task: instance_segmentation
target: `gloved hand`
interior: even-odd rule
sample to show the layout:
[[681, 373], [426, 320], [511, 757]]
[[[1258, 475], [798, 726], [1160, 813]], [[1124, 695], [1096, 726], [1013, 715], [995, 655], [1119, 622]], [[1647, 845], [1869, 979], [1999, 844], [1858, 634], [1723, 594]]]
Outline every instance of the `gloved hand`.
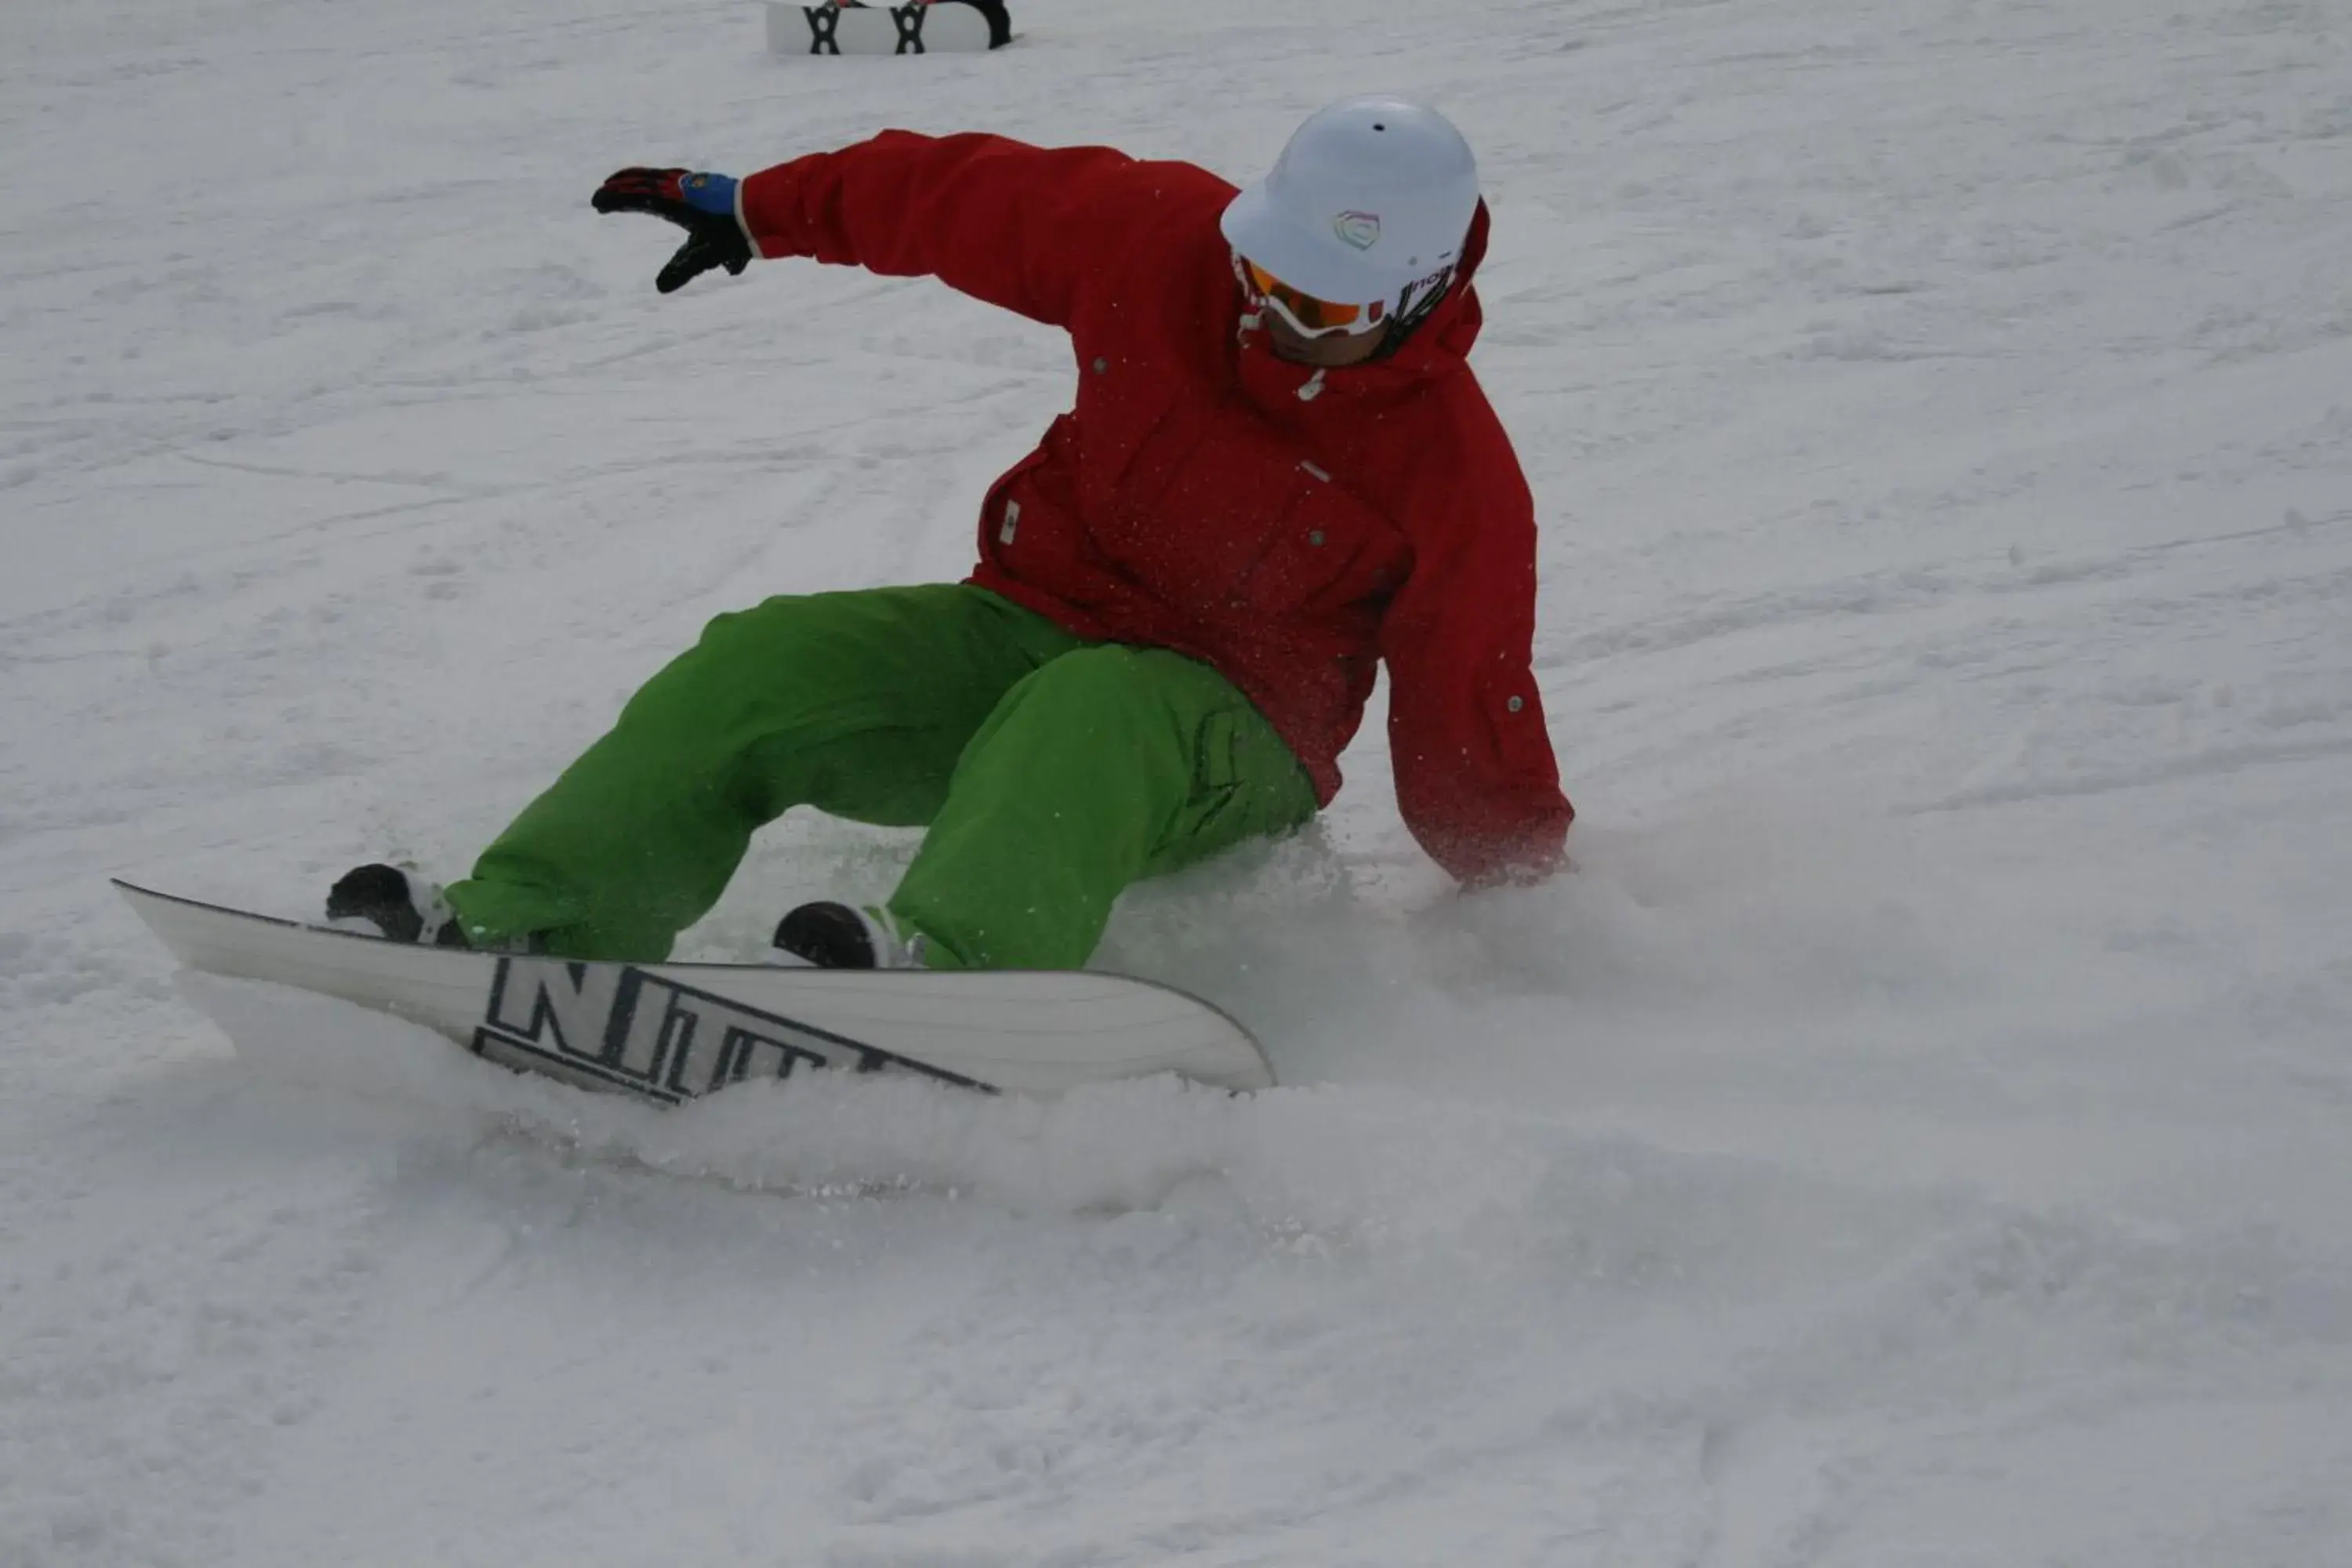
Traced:
[[737, 180], [725, 174], [632, 166], [614, 174], [595, 192], [592, 204], [598, 213], [641, 212], [658, 216], [687, 229], [689, 237], [656, 278], [656, 289], [667, 295], [713, 267], [724, 266], [731, 275], [740, 275], [752, 258], [752, 250], [735, 212]]

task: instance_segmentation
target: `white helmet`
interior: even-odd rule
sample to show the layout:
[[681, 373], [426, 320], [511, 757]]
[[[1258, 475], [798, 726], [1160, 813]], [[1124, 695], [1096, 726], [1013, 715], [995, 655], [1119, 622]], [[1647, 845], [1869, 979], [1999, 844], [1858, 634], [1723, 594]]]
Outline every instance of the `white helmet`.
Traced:
[[1316, 112], [1296, 131], [1266, 177], [1241, 192], [1223, 213], [1221, 231], [1237, 252], [1299, 291], [1336, 303], [1387, 301], [1392, 315], [1426, 301], [1427, 285], [1457, 267], [1479, 197], [1475, 155], [1458, 130], [1437, 111], [1392, 96], [1346, 100]]

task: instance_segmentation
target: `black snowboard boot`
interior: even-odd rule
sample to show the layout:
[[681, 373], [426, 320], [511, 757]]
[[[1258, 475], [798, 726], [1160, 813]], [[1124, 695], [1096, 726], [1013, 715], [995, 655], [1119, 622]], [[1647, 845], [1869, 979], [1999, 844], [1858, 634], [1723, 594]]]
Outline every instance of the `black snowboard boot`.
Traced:
[[363, 922], [387, 940], [407, 943], [461, 949], [471, 946], [439, 886], [395, 867], [381, 863], [362, 866], [345, 874], [332, 886], [326, 902], [328, 923], [358, 930], [357, 922]]
[[793, 909], [781, 921], [772, 938], [778, 963], [785, 965], [838, 969], [923, 968], [920, 936], [903, 936], [886, 912], [830, 901], [814, 901]]

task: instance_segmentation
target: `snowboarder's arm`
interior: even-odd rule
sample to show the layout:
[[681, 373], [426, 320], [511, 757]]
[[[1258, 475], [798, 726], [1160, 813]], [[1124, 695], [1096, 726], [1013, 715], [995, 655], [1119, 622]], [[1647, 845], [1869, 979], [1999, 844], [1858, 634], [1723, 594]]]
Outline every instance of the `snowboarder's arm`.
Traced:
[[1558, 867], [1574, 810], [1563, 794], [1531, 667], [1536, 582], [1533, 502], [1507, 449], [1460, 500], [1415, 529], [1415, 566], [1384, 617], [1381, 649], [1391, 676], [1390, 736], [1400, 810], [1417, 840], [1451, 875], [1469, 885], [1533, 879]]
[[1087, 268], [1107, 266], [1118, 248], [1105, 231], [1106, 207], [1141, 165], [1116, 150], [1099, 147], [1042, 149], [990, 134], [966, 134], [939, 138], [894, 130], [845, 149], [803, 157], [749, 176], [741, 182], [740, 214], [753, 246], [761, 258], [805, 257], [898, 276], [933, 275], [960, 290], [1047, 324], [1067, 325], [1076, 294]]

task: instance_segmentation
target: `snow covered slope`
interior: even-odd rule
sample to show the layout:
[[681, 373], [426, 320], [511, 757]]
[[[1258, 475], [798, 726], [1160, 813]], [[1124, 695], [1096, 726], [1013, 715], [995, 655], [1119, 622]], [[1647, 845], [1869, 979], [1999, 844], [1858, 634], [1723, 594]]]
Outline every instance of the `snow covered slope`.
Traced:
[[[2352, 37], [2332, 0], [1934, 0], [1433, 5], [1426, 0], [1024, 0], [1020, 45], [992, 58], [811, 62], [764, 58], [756, 5], [94, 0], [0, 10], [0, 1564], [1433, 1564], [2342, 1568], [2352, 1550]], [[1479, 369], [1524, 450], [1547, 523], [1539, 672], [1581, 824], [1579, 874], [1537, 890], [1456, 900], [1396, 823], [1377, 723], [1316, 833], [1130, 898], [1102, 961], [1209, 994], [1258, 1027], [1289, 1089], [1235, 1102], [1141, 1083], [1040, 1107], [875, 1082], [744, 1091], [667, 1118], [561, 1095], [331, 1009], [261, 1008], [257, 1074], [181, 998], [106, 874], [301, 913], [342, 867], [389, 851], [455, 869], [709, 616], [772, 592], [961, 574], [978, 492], [1065, 404], [1070, 366], [1056, 337], [928, 285], [784, 264], [656, 298], [667, 230], [587, 209], [604, 173], [654, 159], [741, 171], [893, 123], [1110, 142], [1250, 175], [1322, 100], [1381, 86], [1438, 101], [1481, 147], [1497, 222]], [[778, 909], [818, 888], [886, 889], [908, 838], [793, 819], [769, 833], [690, 955], [747, 954]]]

